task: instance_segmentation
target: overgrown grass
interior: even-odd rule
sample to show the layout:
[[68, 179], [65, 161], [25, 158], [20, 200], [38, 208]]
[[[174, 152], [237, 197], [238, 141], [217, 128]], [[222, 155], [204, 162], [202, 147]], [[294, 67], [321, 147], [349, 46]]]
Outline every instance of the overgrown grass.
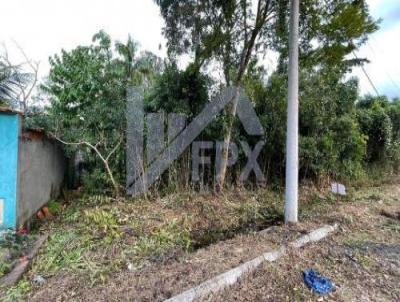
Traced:
[[[48, 278], [66, 272], [88, 281], [88, 286], [104, 282], [116, 271], [138, 269], [148, 262], [166, 260], [172, 252], [185, 253], [234, 236], [239, 233], [253, 232], [283, 222], [283, 197], [282, 193], [265, 189], [254, 191], [233, 191], [222, 195], [185, 193], [168, 195], [162, 198], [152, 199], [117, 200], [101, 195], [74, 198], [65, 205], [54, 202], [52, 206], [60, 212], [55, 220], [41, 227], [52, 234], [34, 262], [31, 270], [18, 285], [7, 293], [7, 297], [14, 297], [27, 294], [35, 289], [30, 282], [35, 274]], [[319, 212], [326, 212], [327, 205], [337, 202], [337, 197], [327, 191], [303, 188], [300, 203], [300, 218], [305, 220]], [[350, 190], [348, 196], [339, 200], [347, 202], [360, 199], [380, 200], [380, 196], [370, 192], [361, 194]]]
[[151, 233], [138, 237], [136, 244], [126, 253], [128, 257], [130, 256], [136, 263], [139, 260], [150, 256], [154, 258], [162, 255], [164, 252], [174, 248], [180, 248], [185, 251], [190, 251], [192, 248], [192, 242], [189, 230], [181, 228], [178, 224], [176, 219], [175, 219], [163, 226], [159, 227]]
[[41, 228], [52, 234], [35, 260], [30, 271], [18, 285], [7, 293], [8, 298], [25, 295], [36, 287], [26, 287], [36, 274], [48, 279], [64, 271], [89, 281], [88, 286], [104, 282], [116, 271], [142, 267], [145, 262], [162, 261], [172, 253], [185, 253], [218, 241], [233, 237], [235, 234], [258, 230], [283, 219], [282, 195], [266, 190], [261, 190], [256, 192], [240, 191], [222, 195], [185, 193], [168, 195], [163, 198], [153, 199], [119, 200], [99, 195], [76, 198], [64, 204], [52, 200], [51, 207], [58, 216]]
[[84, 254], [94, 245], [89, 235], [84, 236], [75, 232], [66, 232], [58, 231], [50, 237], [48, 242], [42, 251], [37, 261], [35, 261], [33, 269], [43, 275], [50, 275], [61, 270], [68, 270], [77, 271], [85, 269], [85, 261]]
[[26, 299], [27, 294], [32, 290], [32, 286], [30, 282], [26, 280], [22, 280], [15, 286], [9, 289], [6, 293], [2, 298], [2, 302], [14, 302], [25, 301]]

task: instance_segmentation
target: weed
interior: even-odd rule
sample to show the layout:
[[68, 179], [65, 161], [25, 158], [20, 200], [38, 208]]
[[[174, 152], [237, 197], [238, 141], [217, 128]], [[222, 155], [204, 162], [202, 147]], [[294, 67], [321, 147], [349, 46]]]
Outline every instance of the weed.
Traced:
[[242, 221], [253, 221], [264, 218], [260, 212], [260, 205], [256, 203], [251, 203], [246, 203], [240, 204], [240, 205], [238, 209], [238, 213], [241, 218]]
[[54, 215], [58, 215], [62, 210], [62, 205], [59, 201], [55, 200], [51, 200], [47, 205], [48, 208], [51, 214], [52, 213]]
[[8, 249], [12, 251], [20, 256], [22, 252], [22, 251], [28, 244], [28, 236], [19, 234], [11, 231], [12, 232], [7, 232], [1, 237], [0, 238], [0, 247]]
[[25, 254], [36, 237], [35, 235], [30, 236], [24, 235], [19, 234], [13, 231], [5, 231], [0, 234], [0, 277], [9, 272], [12, 267], [12, 263], [17, 259]]
[[144, 258], [150, 256], [158, 256], [164, 253], [170, 249], [178, 247], [183, 249], [187, 251], [191, 249], [192, 244], [189, 231], [186, 229], [182, 229], [177, 223], [176, 218], [168, 223], [159, 227], [149, 235], [140, 236], [136, 244], [133, 249], [133, 255], [135, 259]]
[[104, 195], [88, 195], [81, 199], [81, 203], [85, 205], [94, 206], [96, 206], [105, 205], [110, 203], [115, 200], [114, 199], [108, 196]]
[[75, 206], [69, 206], [63, 214], [63, 219], [65, 223], [74, 223], [78, 222], [81, 215], [81, 212], [79, 207]]
[[122, 234], [119, 230], [119, 225], [117, 220], [112, 213], [106, 211], [102, 209], [96, 208], [95, 209], [85, 210], [84, 212], [86, 224], [97, 227], [105, 236], [105, 242], [110, 243], [114, 240], [120, 238]]
[[29, 281], [23, 280], [18, 283], [16, 287], [12, 287], [6, 291], [5, 296], [4, 296], [2, 301], [5, 302], [10, 302], [25, 301], [26, 295], [31, 291], [32, 287]]
[[372, 201], [378, 201], [382, 199], [382, 194], [375, 192], [373, 193], [371, 193], [368, 197], [369, 200]]
[[84, 269], [85, 266], [84, 253], [90, 249], [90, 237], [80, 235], [74, 232], [63, 232], [61, 233], [57, 233], [52, 236], [46, 245], [45, 249], [38, 259], [35, 261], [33, 269], [38, 272], [41, 272], [45, 274], [53, 273], [62, 270], [77, 270]]
[[10, 271], [11, 267], [11, 263], [8, 261], [4, 260], [4, 258], [0, 250], [0, 277], [6, 274]]
[[397, 233], [400, 233], [400, 223], [397, 221], [392, 219], [388, 219], [383, 225], [382, 227], [386, 229], [390, 230]]

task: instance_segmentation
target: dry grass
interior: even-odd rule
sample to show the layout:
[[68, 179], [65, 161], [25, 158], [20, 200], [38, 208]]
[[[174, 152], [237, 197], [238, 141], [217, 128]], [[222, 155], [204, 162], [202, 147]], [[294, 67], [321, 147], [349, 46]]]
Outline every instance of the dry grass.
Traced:
[[[238, 297], [245, 301], [312, 301], [317, 299], [303, 284], [300, 271], [307, 267], [314, 267], [330, 277], [340, 286], [331, 299], [338, 301], [349, 301], [362, 292], [365, 275], [364, 268], [369, 269], [370, 281], [377, 276], [380, 262], [363, 250], [366, 243], [376, 243], [399, 244], [399, 226], [397, 221], [381, 215], [382, 209], [389, 212], [399, 209], [400, 192], [396, 185], [386, 185], [381, 187], [351, 191], [347, 198], [339, 201], [328, 192], [303, 187], [301, 199], [301, 220], [306, 221], [295, 227], [275, 226], [270, 232], [254, 233], [260, 228], [281, 223], [283, 206], [281, 194], [266, 190], [250, 191], [234, 191], [224, 195], [200, 194], [178, 194], [152, 200], [115, 201], [101, 196], [81, 199], [66, 206], [57, 220], [43, 227], [43, 231], [51, 232], [51, 238], [35, 262], [31, 270], [16, 288], [7, 291], [5, 296], [8, 301], [28, 300], [35, 301], [129, 301], [160, 301], [191, 287], [211, 277], [292, 239], [305, 231], [326, 223], [340, 222], [341, 231], [329, 240], [296, 253], [275, 264], [266, 266], [231, 290], [220, 295], [211, 297], [209, 301], [241, 301]], [[384, 293], [369, 281], [368, 288], [377, 299], [395, 297], [396, 291]], [[37, 273], [48, 279], [45, 285], [38, 287], [32, 285], [31, 280]], [[399, 282], [398, 275], [386, 274], [390, 280]], [[354, 258], [359, 262], [353, 266]]]
[[[319, 243], [303, 249], [294, 251], [286, 258], [273, 264], [267, 264], [232, 288], [220, 294], [209, 297], [209, 301], [367, 301], [400, 301], [400, 290], [398, 286], [400, 282], [400, 224], [398, 220], [381, 215], [382, 211], [389, 213], [396, 213], [400, 208], [400, 191], [398, 185], [387, 185], [382, 187], [366, 189], [354, 193], [354, 202], [342, 202], [334, 206], [327, 206], [316, 211], [309, 218], [309, 222], [324, 223], [335, 221], [340, 221], [340, 231], [333, 236]], [[336, 290], [327, 297], [321, 297], [311, 292], [305, 285], [302, 279], [302, 271], [308, 268], [312, 268], [331, 278], [336, 286]]]
[[116, 200], [102, 196], [93, 196], [81, 198], [75, 196], [57, 208], [63, 208], [55, 220], [40, 226], [42, 232], [48, 232], [52, 235], [33, 264], [32, 268], [16, 288], [8, 292], [11, 301], [23, 300], [26, 295], [39, 289], [31, 285], [31, 281], [35, 275], [41, 275], [51, 282], [67, 274], [68, 278], [83, 280], [86, 286], [93, 287], [105, 284], [117, 273], [126, 270], [128, 266], [133, 270], [152, 264], [162, 263], [173, 257], [187, 254], [199, 248], [224, 239], [230, 238], [239, 233], [247, 233], [282, 220], [282, 201], [280, 195], [266, 190], [256, 192], [244, 191], [235, 191], [228, 194], [215, 195], [211, 194], [175, 194], [153, 200], [140, 199], [132, 200]]

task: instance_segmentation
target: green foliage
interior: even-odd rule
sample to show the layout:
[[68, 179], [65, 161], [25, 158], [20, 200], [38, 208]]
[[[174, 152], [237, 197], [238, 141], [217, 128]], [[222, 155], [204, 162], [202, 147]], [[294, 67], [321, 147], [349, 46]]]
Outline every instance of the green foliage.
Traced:
[[[87, 173], [85, 177], [86, 188], [91, 192], [96, 191], [102, 191], [114, 184], [102, 158], [100, 158], [99, 153], [106, 159], [109, 154], [113, 154], [108, 160], [111, 172], [118, 183], [122, 182], [125, 176], [125, 151], [122, 147], [125, 137], [125, 124], [126, 90], [128, 85], [149, 85], [161, 68], [161, 61], [151, 53], [147, 52], [138, 57], [137, 52], [137, 45], [130, 37], [126, 43], [116, 42], [113, 50], [111, 38], [105, 32], [101, 31], [93, 36], [93, 44], [86, 46], [80, 46], [68, 52], [63, 50], [61, 54], [50, 58], [51, 69], [47, 82], [41, 87], [49, 95], [51, 104], [47, 109], [48, 123], [45, 127], [59, 138], [68, 143], [76, 143], [65, 146], [70, 154], [81, 148], [86, 166]], [[94, 146], [98, 150], [97, 152], [87, 144]], [[107, 174], [100, 172], [105, 170]]]
[[20, 85], [25, 85], [30, 79], [30, 75], [25, 73], [21, 70], [20, 66], [14, 66], [10, 64], [7, 58], [0, 54], [0, 106], [9, 107], [17, 106], [20, 105], [15, 103], [18, 101], [18, 93]]
[[[349, 59], [348, 56], [361, 45], [366, 42], [368, 34], [372, 33], [378, 29], [377, 22], [370, 16], [368, 7], [365, 1], [339, 0], [320, 1], [318, 0], [305, 0], [300, 2], [300, 63], [303, 68], [312, 68], [315, 66], [325, 66], [337, 71], [344, 72], [348, 71], [352, 66], [361, 64], [367, 60], [363, 59]], [[288, 54], [288, 26], [290, 10], [289, 7], [289, 0], [281, 0], [276, 3], [277, 16], [274, 25], [275, 32], [272, 36], [273, 44], [273, 48], [279, 52], [280, 56], [278, 69], [282, 71], [287, 62]]]
[[9, 288], [5, 294], [3, 302], [7, 302], [26, 301], [26, 295], [32, 290], [32, 286], [30, 282], [26, 280], [25, 280], [18, 282], [17, 286]]
[[0, 277], [9, 272], [12, 267], [12, 263], [18, 260], [21, 256], [25, 255], [27, 250], [29, 250], [32, 244], [36, 237], [32, 235], [30, 236], [20, 234], [13, 231], [7, 231], [3, 230], [0, 235]]
[[172, 248], [179, 247], [185, 250], [189, 250], [191, 247], [191, 241], [190, 234], [188, 230], [184, 229], [179, 225], [175, 219], [168, 223], [155, 229], [151, 234], [139, 237], [138, 241], [133, 250], [133, 256], [136, 258], [142, 258], [150, 256], [160, 256], [165, 252]]
[[28, 107], [25, 113], [24, 124], [24, 128], [29, 129], [51, 129], [50, 120], [48, 113], [46, 113], [44, 108], [37, 106], [33, 105]]
[[[125, 93], [126, 85], [141, 85], [145, 87], [145, 106], [147, 111], [178, 112], [184, 114], [189, 122], [200, 112], [215, 93], [227, 85], [242, 84], [254, 105], [266, 133], [266, 142], [258, 161], [269, 182], [281, 183], [285, 169], [285, 156], [287, 81], [289, 1], [216, 1], [212, 0], [194, 1], [156, 0], [165, 23], [164, 33], [168, 41], [169, 63], [164, 67], [160, 59], [148, 52], [138, 57], [137, 45], [130, 37], [125, 43], [117, 42], [113, 45], [111, 38], [104, 32], [96, 33], [90, 46], [81, 46], [50, 59], [51, 69], [48, 82], [43, 86], [52, 101], [47, 111], [48, 117], [35, 123], [42, 124], [67, 142], [87, 142], [96, 147], [104, 157], [112, 151], [115, 146], [119, 146], [109, 160], [111, 173], [89, 145], [81, 146], [85, 163], [84, 185], [87, 192], [93, 194], [106, 194], [114, 183], [110, 174], [114, 174], [117, 183], [123, 183], [125, 175]], [[400, 105], [390, 105], [386, 99], [375, 100], [365, 99], [358, 102], [358, 82], [345, 76], [353, 66], [364, 63], [366, 59], [349, 59], [350, 55], [367, 40], [367, 35], [377, 30], [377, 23], [371, 17], [365, 1], [340, 0], [305, 0], [300, 3], [300, 177], [318, 179], [326, 177], [343, 179], [360, 177], [365, 171], [365, 159], [368, 163], [385, 161], [400, 167]], [[186, 176], [190, 168], [187, 151], [158, 182], [166, 193], [180, 187], [179, 183], [188, 183]], [[227, 116], [221, 115], [201, 133], [201, 140], [223, 140], [230, 120]], [[279, 53], [278, 69], [268, 75], [260, 66], [260, 54], [268, 49]], [[176, 58], [184, 54], [193, 55], [193, 61], [183, 70], [177, 69]], [[236, 119], [231, 139], [236, 142], [247, 135]], [[245, 166], [245, 157], [240, 153], [238, 166]], [[214, 172], [212, 168], [205, 178], [212, 183]], [[69, 144], [68, 151], [75, 152], [78, 146]], [[237, 171], [232, 168], [230, 177], [234, 181]], [[218, 73], [224, 77], [224, 81], [212, 77]]]
[[393, 166], [397, 171], [400, 163], [400, 146], [399, 125], [400, 111], [399, 102], [396, 100], [390, 103], [386, 97], [377, 97], [367, 96], [357, 104], [358, 106], [357, 117], [362, 131], [367, 137], [367, 153], [366, 160], [370, 163], [376, 163], [378, 162], [389, 167]]
[[47, 205], [48, 208], [51, 214], [52, 213], [54, 215], [58, 215], [62, 210], [62, 205], [59, 201], [55, 200], [51, 200]]
[[87, 224], [92, 226], [99, 231], [106, 235], [105, 240], [106, 242], [111, 243], [115, 239], [121, 238], [121, 233], [118, 227], [118, 222], [112, 213], [106, 211], [98, 208], [94, 208], [96, 209], [92, 209], [84, 211], [85, 220]]
[[3, 255], [1, 253], [1, 248], [0, 250], [0, 276], [3, 276], [9, 272], [11, 268], [11, 263], [8, 262], [2, 259], [3, 257]]
[[[300, 79], [300, 146], [300, 172], [303, 177], [320, 178], [328, 176], [341, 177], [356, 177], [361, 175], [363, 171], [363, 161], [365, 153], [366, 137], [360, 131], [356, 118], [357, 82], [352, 79], [345, 81], [341, 79], [341, 75], [330, 70], [321, 69], [313, 72], [303, 69]], [[286, 114], [287, 80], [286, 75], [276, 72], [270, 76], [267, 85], [263, 85], [261, 78], [262, 74], [254, 75], [245, 82], [249, 96], [255, 103], [257, 113], [266, 132], [266, 144], [261, 155], [260, 162], [265, 164], [264, 169], [270, 178], [281, 178], [284, 173], [285, 162]]]
[[355, 109], [355, 103], [357, 99], [357, 82], [353, 80], [343, 81], [336, 74], [322, 70], [318, 73], [310, 74], [303, 73], [301, 78], [302, 94], [302, 105], [300, 109], [300, 155], [301, 169], [306, 176], [313, 175], [319, 177], [323, 176], [346, 177], [355, 177], [362, 173], [362, 164], [365, 151], [365, 138], [360, 131], [356, 120]]
[[[266, 131], [266, 144], [260, 157], [261, 167], [268, 174], [269, 178], [281, 179], [284, 173], [286, 118], [286, 72], [288, 41], [289, 1], [246, 1], [156, 1], [165, 22], [164, 32], [167, 39], [169, 52], [172, 58], [184, 54], [194, 54], [193, 67], [199, 68], [213, 62], [217, 65], [213, 70], [220, 68], [225, 78], [225, 86], [236, 82], [231, 79], [239, 74], [242, 67], [248, 68], [243, 83], [247, 92], [256, 105], [256, 110]], [[363, 172], [363, 161], [365, 153], [366, 137], [360, 130], [356, 117], [357, 83], [354, 79], [344, 81], [344, 75], [353, 66], [363, 63], [365, 59], [347, 59], [349, 55], [366, 41], [368, 34], [377, 30], [377, 24], [371, 17], [364, 1], [335, 0], [324, 2], [313, 0], [301, 1], [300, 30], [300, 61], [302, 69], [300, 83], [300, 152], [301, 174], [305, 177], [319, 177], [331, 176], [343, 178], [360, 176]], [[258, 56], [251, 46], [253, 33], [255, 34], [254, 47], [256, 51], [271, 49], [278, 51], [280, 57], [277, 71], [267, 78], [263, 70], [257, 67]], [[163, 107], [181, 108], [170, 99], [163, 98]], [[168, 80], [175, 92], [177, 86], [185, 87], [179, 81]], [[220, 138], [217, 131], [210, 131], [206, 136], [211, 139]], [[244, 134], [241, 127], [233, 136], [235, 141]], [[245, 27], [251, 24], [260, 29], [258, 33]], [[248, 60], [243, 66], [243, 50], [247, 50]], [[267, 19], [259, 18], [257, 13], [267, 13]], [[223, 129], [223, 118], [217, 129]], [[194, 11], [198, 14], [186, 13]]]
[[184, 71], [180, 71], [174, 63], [166, 67], [162, 75], [158, 77], [153, 88], [147, 98], [146, 102], [147, 106], [147, 110], [155, 112], [160, 111], [182, 113], [186, 115], [189, 120], [195, 117], [203, 108], [208, 100], [208, 91], [210, 84], [210, 79], [203, 74], [191, 64]]
[[34, 267], [35, 271], [48, 274], [50, 273], [54, 273], [60, 270], [81, 270], [85, 269], [85, 264], [84, 253], [90, 249], [90, 238], [86, 236], [81, 236], [75, 232], [63, 232], [58, 232], [52, 235], [45, 247], [43, 251], [47, 256], [35, 262]]
[[5, 248], [13, 250], [19, 257], [22, 250], [28, 243], [28, 236], [19, 234], [11, 231], [7, 232], [4, 232], [0, 238], [0, 247]]
[[105, 173], [102, 169], [95, 167], [89, 172], [91, 173], [85, 173], [82, 178], [82, 183], [86, 193], [89, 194], [99, 194], [110, 193], [110, 187], [111, 187], [109, 178], [106, 172]]
[[[262, 0], [256, 1], [252, 0], [230, 1], [208, 0], [198, 1], [156, 0], [165, 23], [164, 33], [168, 42], [168, 49], [171, 57], [183, 54], [194, 54], [194, 65], [201, 66], [206, 63], [213, 60], [220, 63], [226, 86], [232, 84], [232, 76], [239, 74], [243, 63], [244, 54], [249, 55], [249, 61], [258, 58], [256, 51], [271, 49], [278, 51], [280, 55], [280, 72], [287, 62], [289, 9], [289, 0], [274, 1]], [[366, 41], [367, 35], [377, 30], [377, 24], [369, 14], [368, 7], [365, 1], [337, 0], [322, 1], [314, 0], [300, 1], [300, 34], [301, 62], [303, 66], [311, 67], [322, 64], [344, 72], [350, 67], [365, 61], [348, 59], [345, 57]]]

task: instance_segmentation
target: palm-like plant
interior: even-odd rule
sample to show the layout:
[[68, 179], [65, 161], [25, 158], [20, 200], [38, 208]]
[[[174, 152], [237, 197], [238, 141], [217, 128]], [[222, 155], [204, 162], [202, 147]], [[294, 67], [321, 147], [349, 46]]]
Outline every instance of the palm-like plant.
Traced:
[[0, 57], [0, 104], [3, 105], [14, 106], [18, 102], [18, 98], [20, 93], [21, 87], [23, 87], [30, 82], [32, 76], [28, 73], [22, 72], [20, 66], [14, 66], [8, 63], [5, 59]]
[[17, 83], [17, 79], [9, 67], [4, 62], [0, 60], [0, 102], [2, 103], [6, 103], [14, 98]]

